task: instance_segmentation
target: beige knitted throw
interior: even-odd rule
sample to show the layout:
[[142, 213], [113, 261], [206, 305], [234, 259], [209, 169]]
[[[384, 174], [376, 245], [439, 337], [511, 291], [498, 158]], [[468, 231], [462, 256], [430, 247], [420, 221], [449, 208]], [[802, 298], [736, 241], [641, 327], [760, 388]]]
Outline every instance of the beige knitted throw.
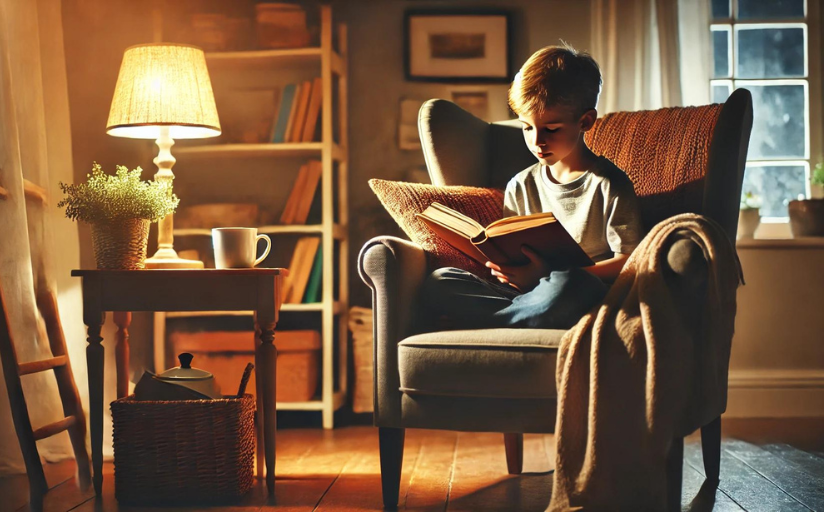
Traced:
[[[558, 404], [556, 429], [557, 441], [556, 469], [550, 510], [664, 510], [666, 501], [665, 459], [673, 439], [688, 434], [721, 414], [726, 408], [727, 374], [736, 305], [736, 291], [741, 274], [733, 245], [717, 223], [696, 214], [680, 214], [657, 224], [634, 252], [603, 303], [585, 317], [563, 337], [557, 361]], [[707, 296], [700, 308], [700, 322], [686, 320], [663, 273], [671, 241], [681, 238], [691, 239], [701, 247], [708, 262]]]

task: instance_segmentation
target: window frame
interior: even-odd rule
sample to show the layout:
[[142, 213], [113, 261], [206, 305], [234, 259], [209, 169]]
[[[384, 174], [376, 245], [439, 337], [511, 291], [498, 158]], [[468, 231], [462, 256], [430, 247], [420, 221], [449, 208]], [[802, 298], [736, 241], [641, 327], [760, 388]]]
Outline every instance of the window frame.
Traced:
[[[710, 32], [721, 30], [729, 31], [728, 50], [729, 76], [710, 79], [709, 86], [711, 98], [714, 85], [732, 85], [732, 89], [749, 85], [794, 85], [802, 82], [806, 84], [806, 102], [805, 123], [806, 151], [803, 159], [796, 157], [787, 157], [764, 159], [747, 159], [747, 165], [758, 166], [804, 164], [806, 176], [805, 190], [808, 198], [823, 192], [812, 189], [810, 182], [812, 168], [818, 162], [824, 160], [822, 134], [822, 95], [821, 76], [822, 72], [821, 35], [821, 4], [823, 0], [805, 0], [805, 16], [801, 18], [757, 19], [737, 20], [738, 0], [730, 0], [730, 18], [712, 18], [709, 25]], [[805, 49], [804, 76], [756, 79], [748, 78], [737, 79], [738, 34], [742, 26], [744, 30], [778, 28], [803, 28], [804, 32]], [[788, 217], [762, 217], [763, 224], [784, 224], [783, 229], [779, 226], [766, 226], [768, 234], [779, 236], [789, 236]]]

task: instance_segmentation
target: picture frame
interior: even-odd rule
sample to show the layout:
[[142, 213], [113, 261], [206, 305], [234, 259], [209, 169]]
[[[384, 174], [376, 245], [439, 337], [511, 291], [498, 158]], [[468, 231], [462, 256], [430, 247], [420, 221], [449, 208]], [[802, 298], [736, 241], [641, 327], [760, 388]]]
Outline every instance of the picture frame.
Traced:
[[404, 58], [406, 79], [410, 81], [447, 82], [508, 83], [511, 79], [511, 17], [507, 11], [451, 12], [424, 10], [410, 10], [405, 12], [404, 27]]

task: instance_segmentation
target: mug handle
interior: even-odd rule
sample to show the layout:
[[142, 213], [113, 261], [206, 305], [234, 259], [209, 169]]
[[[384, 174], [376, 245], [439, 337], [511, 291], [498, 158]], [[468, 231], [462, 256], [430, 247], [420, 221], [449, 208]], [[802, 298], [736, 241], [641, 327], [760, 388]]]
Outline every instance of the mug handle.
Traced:
[[271, 249], [271, 240], [268, 236], [264, 234], [259, 234], [255, 239], [255, 246], [260, 239], [265, 239], [267, 243], [267, 246], [262, 256], [255, 260], [253, 267], [255, 267], [263, 261], [268, 255]]

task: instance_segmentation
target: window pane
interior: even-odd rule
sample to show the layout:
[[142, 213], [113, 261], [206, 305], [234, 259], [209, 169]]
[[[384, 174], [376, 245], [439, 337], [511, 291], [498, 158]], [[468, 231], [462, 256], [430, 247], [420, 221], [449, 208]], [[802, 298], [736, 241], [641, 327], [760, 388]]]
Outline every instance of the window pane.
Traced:
[[771, 166], [746, 166], [742, 194], [750, 192], [761, 198], [760, 217], [788, 217], [787, 206], [789, 201], [798, 198], [799, 194], [805, 195], [806, 187], [806, 170], [804, 166], [798, 165], [775, 165]]
[[736, 87], [743, 87], [751, 91], [753, 98], [753, 124], [747, 159], [752, 160], [778, 158], [798, 158], [802, 159], [807, 157], [807, 146], [805, 125], [806, 99], [806, 91], [804, 85], [756, 85], [736, 83]]
[[713, 56], [714, 61], [713, 72], [713, 78], [725, 78], [731, 76], [731, 68], [729, 60], [730, 36], [731, 32], [728, 27], [723, 29], [712, 29]]
[[730, 16], [730, 0], [712, 0], [711, 6], [712, 16], [714, 19], [729, 18]]
[[727, 83], [723, 83], [719, 84], [712, 84], [711, 95], [711, 103], [721, 103], [725, 102], [731, 93], [731, 85]]
[[786, 18], [804, 18], [804, 0], [738, 0], [738, 19], [763, 19]]
[[737, 45], [736, 78], [768, 78], [801, 77], [805, 76], [805, 45], [803, 28], [783, 28], [751, 29], [737, 28]]

